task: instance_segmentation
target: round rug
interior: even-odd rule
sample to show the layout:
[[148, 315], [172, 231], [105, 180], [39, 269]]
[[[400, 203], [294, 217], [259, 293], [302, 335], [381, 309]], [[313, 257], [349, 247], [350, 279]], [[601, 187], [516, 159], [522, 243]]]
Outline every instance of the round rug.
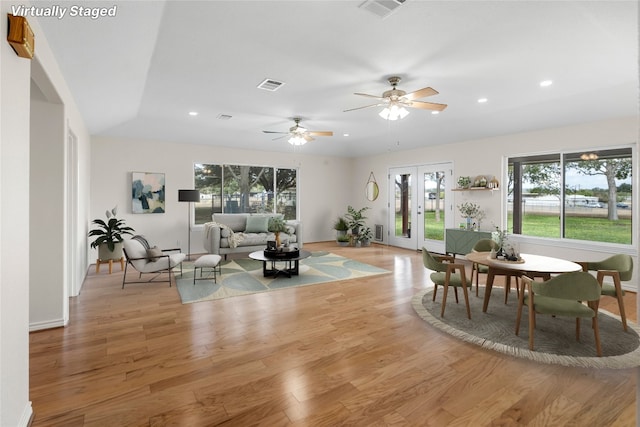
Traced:
[[455, 337], [474, 344], [509, 355], [543, 363], [577, 367], [624, 369], [640, 366], [640, 329], [637, 324], [627, 321], [628, 331], [624, 331], [619, 317], [600, 309], [598, 318], [602, 351], [603, 357], [596, 356], [595, 342], [590, 320], [581, 319], [580, 342], [576, 341], [575, 318], [555, 317], [537, 314], [534, 336], [534, 352], [528, 349], [528, 309], [524, 306], [519, 335], [515, 335], [515, 327], [518, 302], [514, 291], [509, 297], [508, 303], [504, 305], [504, 295], [499, 288], [494, 290], [486, 313], [481, 312], [484, 292], [481, 286], [479, 297], [475, 297], [475, 292], [468, 293], [471, 310], [471, 319], [467, 318], [463, 295], [459, 291], [460, 303], [456, 304], [453, 290], [449, 291], [444, 317], [440, 317], [443, 288], [438, 289], [436, 301], [432, 301], [433, 288], [415, 295], [412, 300], [412, 305], [417, 314], [424, 320], [439, 329]]

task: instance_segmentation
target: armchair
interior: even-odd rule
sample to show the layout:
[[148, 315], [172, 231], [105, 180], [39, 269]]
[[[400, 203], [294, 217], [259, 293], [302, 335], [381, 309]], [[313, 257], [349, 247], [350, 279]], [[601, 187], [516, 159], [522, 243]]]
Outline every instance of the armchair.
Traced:
[[[123, 249], [126, 259], [125, 272], [124, 270], [122, 289], [126, 283], [139, 283], [164, 282], [161, 280], [153, 280], [163, 273], [167, 273], [169, 285], [171, 286], [171, 273], [173, 269], [179, 265], [182, 276], [182, 263], [186, 256], [179, 248], [161, 250], [156, 247], [151, 247], [145, 237], [137, 235], [123, 242]], [[139, 279], [142, 279], [142, 274], [153, 273], [155, 274], [150, 280], [126, 281], [128, 268], [129, 264], [134, 269], [139, 272]]]

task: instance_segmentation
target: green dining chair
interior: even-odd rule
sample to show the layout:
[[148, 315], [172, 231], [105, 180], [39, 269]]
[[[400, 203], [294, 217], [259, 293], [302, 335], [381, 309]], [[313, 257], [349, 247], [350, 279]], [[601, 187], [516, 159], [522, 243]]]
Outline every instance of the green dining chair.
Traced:
[[[426, 269], [434, 271], [429, 275], [434, 284], [433, 299], [435, 302], [438, 286], [443, 286], [444, 290], [442, 302], [441, 317], [445, 316], [444, 315], [449, 285], [454, 287], [454, 292], [457, 304], [459, 302], [457, 288], [462, 287], [467, 313], [467, 317], [471, 319], [470, 307], [469, 303], [466, 278], [464, 265], [455, 263], [454, 257], [443, 255], [434, 255], [429, 252], [423, 246], [422, 250], [423, 258], [423, 263]], [[455, 273], [456, 269], [459, 273]]]
[[[598, 281], [589, 272], [579, 272], [564, 273], [545, 281], [535, 281], [531, 278], [526, 276], [522, 277], [515, 332], [518, 336], [521, 322], [522, 308], [526, 305], [529, 311], [529, 349], [534, 351], [534, 332], [536, 320], [536, 313], [576, 318], [576, 340], [580, 342], [580, 318], [591, 318], [595, 341], [597, 355], [602, 356], [599, 332], [598, 319], [598, 305], [601, 290]], [[582, 303], [587, 301], [587, 305]]]
[[[479, 239], [471, 250], [474, 252], [489, 252], [493, 249], [498, 251], [498, 243], [493, 240], [493, 239]], [[489, 267], [485, 265], [477, 263], [472, 263], [471, 280], [471, 285], [473, 285], [473, 279], [475, 273], [476, 291], [476, 297], [479, 293], [479, 274], [488, 274]], [[519, 292], [518, 283], [519, 274], [510, 274], [506, 272], [498, 274], [505, 277], [505, 294], [504, 303], [506, 304], [508, 300], [508, 296], [511, 288], [511, 278], [515, 278], [516, 292]]]
[[[631, 280], [633, 272], [633, 261], [631, 255], [621, 254], [616, 254], [601, 261], [593, 262], [578, 262], [582, 267], [584, 271], [597, 271], [597, 280], [601, 286], [601, 295], [613, 297], [617, 299], [622, 323], [624, 331], [627, 331], [627, 324], [623, 298], [625, 293], [621, 286], [621, 281], [627, 281]], [[612, 277], [613, 285], [604, 283], [604, 277]]]

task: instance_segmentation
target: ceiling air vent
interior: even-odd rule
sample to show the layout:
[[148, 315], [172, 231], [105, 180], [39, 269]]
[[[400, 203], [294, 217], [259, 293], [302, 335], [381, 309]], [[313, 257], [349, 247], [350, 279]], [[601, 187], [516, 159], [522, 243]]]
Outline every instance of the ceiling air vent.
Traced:
[[373, 13], [383, 19], [387, 17], [393, 13], [400, 6], [405, 3], [406, 0], [367, 0], [359, 6], [361, 8]]
[[257, 86], [258, 88], [270, 91], [275, 91], [281, 87], [285, 83], [277, 81], [273, 79], [268, 79], [268, 78], [263, 81]]
[[223, 114], [219, 114], [217, 117], [217, 119], [222, 120], [228, 120], [232, 118], [232, 116], [231, 115]]

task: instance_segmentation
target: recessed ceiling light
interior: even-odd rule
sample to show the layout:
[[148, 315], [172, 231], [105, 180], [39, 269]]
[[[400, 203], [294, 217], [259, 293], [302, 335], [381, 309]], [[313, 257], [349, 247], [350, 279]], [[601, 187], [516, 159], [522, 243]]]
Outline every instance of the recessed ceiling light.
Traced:
[[439, 111], [432, 111], [431, 113], [432, 115], [436, 115], [440, 113]]
[[547, 87], [553, 84], [554, 83], [550, 80], [543, 80], [545, 81], [541, 81], [539, 85], [542, 87]]
[[190, 111], [188, 114], [191, 116], [197, 116], [199, 113], [195, 111]]
[[344, 133], [343, 136], [346, 137], [350, 136], [349, 133]]
[[485, 103], [489, 100], [486, 98], [480, 98], [476, 101], [479, 103]]

